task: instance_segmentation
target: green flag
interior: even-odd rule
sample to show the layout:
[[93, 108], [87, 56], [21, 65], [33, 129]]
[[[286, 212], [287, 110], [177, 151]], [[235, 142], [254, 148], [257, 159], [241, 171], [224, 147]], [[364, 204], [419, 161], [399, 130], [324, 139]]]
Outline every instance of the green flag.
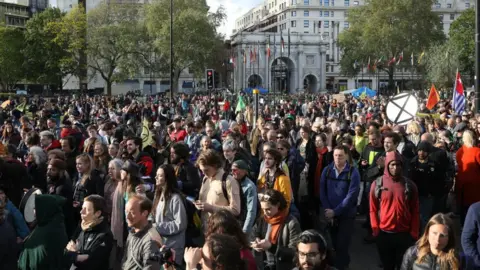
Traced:
[[235, 112], [237, 112], [245, 110], [246, 106], [244, 100], [243, 101], [243, 96], [239, 95], [238, 96], [237, 100], [238, 99], [236, 108]]

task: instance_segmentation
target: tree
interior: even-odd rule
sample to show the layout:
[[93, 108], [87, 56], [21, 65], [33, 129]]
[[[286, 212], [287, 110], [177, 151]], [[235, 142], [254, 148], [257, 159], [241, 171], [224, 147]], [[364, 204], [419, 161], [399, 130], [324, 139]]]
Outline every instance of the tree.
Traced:
[[111, 95], [113, 82], [122, 81], [137, 74], [141, 66], [138, 57], [142, 47], [138, 45], [145, 43], [146, 31], [144, 25], [141, 23], [142, 13], [139, 5], [133, 4], [111, 4], [102, 4], [90, 11], [87, 15], [88, 21], [87, 44], [88, 66], [92, 77], [98, 74], [102, 77], [106, 84], [107, 91], [107, 95]]
[[448, 41], [447, 43], [431, 46], [427, 51], [425, 55], [425, 62], [426, 78], [429, 82], [433, 82], [438, 87], [452, 87], [455, 80], [455, 73], [457, 68], [459, 64], [459, 51], [452, 48], [450, 43]]
[[22, 64], [24, 58], [22, 51], [24, 44], [24, 40], [23, 33], [20, 29], [8, 27], [0, 24], [0, 85], [2, 90], [7, 91], [11, 89], [15, 84], [23, 78], [24, 74], [24, 70]]
[[60, 64], [61, 60], [65, 57], [66, 51], [60, 45], [54, 42], [56, 35], [50, 27], [51, 23], [60, 23], [64, 15], [58, 8], [48, 8], [43, 12], [37, 13], [26, 23], [25, 36], [25, 46], [24, 50], [25, 62], [24, 62], [27, 79], [38, 83], [49, 84], [53, 82], [58, 85], [62, 85], [62, 79], [65, 74], [62, 71]]
[[[366, 0], [365, 5], [350, 10], [348, 19], [350, 27], [341, 33], [339, 39], [339, 45], [343, 53], [340, 63], [342, 73], [351, 76], [356, 74], [354, 67], [355, 60], [366, 65], [369, 58], [373, 62], [381, 58], [387, 62], [394, 57], [398, 57], [403, 51], [404, 61], [402, 65], [408, 65], [408, 59], [412, 52], [417, 54], [430, 46], [445, 39], [439, 17], [431, 9], [434, 0], [415, 1], [411, 0]], [[376, 67], [388, 73], [390, 87], [393, 87], [393, 78], [395, 70], [393, 63], [389, 65], [384, 62]]]
[[458, 52], [458, 65], [454, 68], [458, 68], [461, 73], [466, 75], [473, 79], [475, 75], [475, 12], [474, 8], [469, 8], [471, 9], [466, 10], [454, 21], [450, 27], [449, 32], [449, 46], [456, 52]]
[[[222, 36], [217, 33], [216, 29], [224, 20], [226, 16], [222, 7], [213, 13], [209, 12], [209, 8], [204, 1], [174, 0], [173, 21], [174, 59], [173, 68], [173, 79], [174, 91], [176, 91], [180, 74], [187, 69], [196, 75], [201, 75], [207, 67], [212, 66], [219, 61], [215, 57], [222, 41]], [[170, 0], [157, 0], [146, 6], [146, 23], [150, 37], [154, 40], [155, 46], [161, 55], [162, 59], [169, 59], [165, 63], [168, 67], [170, 58]]]
[[51, 32], [55, 34], [53, 42], [65, 51], [59, 60], [59, 64], [62, 74], [68, 74], [71, 76], [76, 76], [81, 78], [86, 76], [86, 63], [85, 59], [86, 39], [86, 34], [87, 24], [85, 10], [82, 4], [77, 5], [58, 21], [51, 22], [47, 26]]

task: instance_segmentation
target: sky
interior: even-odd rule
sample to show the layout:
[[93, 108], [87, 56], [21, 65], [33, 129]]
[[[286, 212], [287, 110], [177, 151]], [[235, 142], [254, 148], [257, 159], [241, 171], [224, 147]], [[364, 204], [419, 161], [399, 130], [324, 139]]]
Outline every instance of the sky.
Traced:
[[223, 5], [225, 9], [227, 17], [226, 22], [217, 30], [221, 33], [225, 34], [228, 39], [232, 33], [232, 30], [235, 29], [235, 20], [252, 8], [265, 1], [261, 0], [207, 0], [207, 4], [211, 7], [211, 11], [216, 11], [219, 6]]

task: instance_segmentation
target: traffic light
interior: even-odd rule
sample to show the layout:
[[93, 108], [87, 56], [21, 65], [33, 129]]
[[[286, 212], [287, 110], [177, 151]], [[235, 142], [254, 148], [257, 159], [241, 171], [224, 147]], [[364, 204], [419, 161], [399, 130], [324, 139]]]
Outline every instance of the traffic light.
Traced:
[[214, 89], [214, 70], [212, 69], [208, 69], [207, 68], [206, 73], [207, 89], [210, 90]]

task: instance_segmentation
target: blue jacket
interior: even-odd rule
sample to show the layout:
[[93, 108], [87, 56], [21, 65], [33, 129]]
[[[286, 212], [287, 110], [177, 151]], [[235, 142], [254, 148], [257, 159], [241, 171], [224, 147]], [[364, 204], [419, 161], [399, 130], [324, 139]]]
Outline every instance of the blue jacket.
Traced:
[[[350, 182], [347, 181], [348, 176], [351, 166], [347, 163], [343, 171], [342, 171], [337, 178], [333, 162], [323, 169], [320, 181], [320, 198], [323, 209], [331, 209], [335, 212], [335, 217], [354, 217], [356, 214], [357, 200], [359, 192], [360, 178], [359, 172], [357, 168], [352, 168], [350, 175]], [[329, 175], [327, 177], [327, 171]]]
[[480, 269], [480, 230], [479, 226], [480, 220], [480, 201], [471, 205], [468, 210], [464, 224], [461, 236], [461, 242], [463, 251], [466, 258], [467, 263], [466, 269]]
[[29, 235], [30, 231], [21, 212], [18, 210], [10, 200], [8, 200], [6, 206], [6, 208], [11, 216], [13, 220], [13, 224], [15, 228], [17, 235], [17, 237], [19, 237], [22, 239], [24, 239]]
[[246, 177], [244, 178], [241, 183], [242, 192], [245, 197], [245, 202], [247, 207], [247, 211], [245, 221], [243, 225], [243, 232], [248, 235], [252, 230], [257, 216], [258, 205], [257, 188], [253, 181]]

